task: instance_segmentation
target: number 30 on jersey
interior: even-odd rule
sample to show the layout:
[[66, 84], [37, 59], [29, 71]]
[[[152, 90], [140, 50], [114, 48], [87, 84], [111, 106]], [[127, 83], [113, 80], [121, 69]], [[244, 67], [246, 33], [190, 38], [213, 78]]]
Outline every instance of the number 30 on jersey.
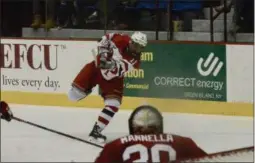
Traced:
[[170, 145], [162, 144], [156, 144], [149, 149], [147, 149], [147, 147], [141, 144], [135, 144], [137, 145], [133, 145], [126, 148], [123, 154], [123, 161], [127, 161], [127, 160], [131, 159], [131, 154], [137, 153], [138, 152], [140, 156], [140, 159], [132, 161], [135, 162], [145, 162], [149, 161], [149, 155], [151, 156], [152, 162], [161, 162], [160, 157], [160, 152], [167, 152], [170, 160], [168, 161], [172, 161], [176, 160], [176, 152]]

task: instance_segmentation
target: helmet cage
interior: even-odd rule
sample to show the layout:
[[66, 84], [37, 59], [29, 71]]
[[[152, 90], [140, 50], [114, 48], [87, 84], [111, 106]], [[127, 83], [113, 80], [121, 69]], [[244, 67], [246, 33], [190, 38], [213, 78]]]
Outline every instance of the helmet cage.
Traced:
[[149, 108], [151, 110], [155, 113], [156, 113], [159, 118], [160, 124], [160, 129], [159, 129], [162, 134], [163, 132], [163, 117], [159, 111], [155, 108], [153, 106], [147, 105], [143, 105], [141, 106], [140, 106], [137, 108], [135, 110], [130, 116], [128, 121], [129, 125], [129, 132], [130, 134], [134, 134], [134, 128], [132, 122], [133, 124], [133, 119], [134, 117], [140, 110]]

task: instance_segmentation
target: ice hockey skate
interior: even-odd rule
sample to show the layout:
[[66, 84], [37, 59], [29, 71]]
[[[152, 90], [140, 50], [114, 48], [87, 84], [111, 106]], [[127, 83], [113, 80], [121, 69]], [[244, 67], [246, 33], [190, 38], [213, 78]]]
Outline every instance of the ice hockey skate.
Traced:
[[101, 144], [105, 143], [107, 138], [106, 137], [105, 135], [101, 134], [101, 129], [97, 124], [96, 122], [95, 124], [91, 132], [90, 132], [88, 140], [91, 142], [99, 143]]

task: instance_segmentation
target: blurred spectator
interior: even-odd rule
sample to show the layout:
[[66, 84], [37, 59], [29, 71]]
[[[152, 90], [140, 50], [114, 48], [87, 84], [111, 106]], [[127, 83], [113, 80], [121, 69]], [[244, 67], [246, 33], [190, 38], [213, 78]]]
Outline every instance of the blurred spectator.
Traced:
[[[40, 0], [33, 0], [33, 11], [34, 19], [32, 24], [31, 25], [32, 28], [36, 29], [42, 27], [46, 28], [47, 29], [54, 27], [55, 25], [54, 16], [55, 18], [55, 6], [56, 0], [45, 0], [45, 6], [47, 7], [40, 7], [43, 6], [40, 2]], [[47, 13], [45, 14], [47, 15], [46, 18], [45, 24], [42, 24], [42, 14], [40, 13], [45, 13], [41, 10], [46, 10]]]
[[253, 33], [254, 31], [254, 0], [234, 0], [234, 8], [235, 12], [234, 17], [234, 21], [237, 27], [236, 32], [245, 33]]
[[[32, 28], [36, 29], [42, 27], [46, 29], [49, 29], [58, 26], [59, 28], [72, 27], [72, 28], [76, 26], [77, 24], [77, 13], [75, 10], [75, 0], [42, 0], [44, 1], [37, 0], [33, 0], [33, 9], [34, 19], [32, 24], [31, 25]], [[43, 17], [41, 13], [45, 13], [46, 14], [46, 18], [45, 24], [41, 24], [43, 23]], [[45, 3], [45, 6], [41, 4]]]
[[178, 12], [177, 13], [177, 17], [178, 15], [179, 19], [183, 21], [183, 31], [192, 31], [192, 20], [194, 19], [198, 19], [202, 17], [203, 17], [203, 11], [202, 4], [202, 0], [174, 0], [174, 7], [173, 5], [174, 11]]
[[[174, 19], [174, 24], [177, 26], [181, 24], [182, 24], [182, 30], [185, 31], [192, 31], [192, 19], [198, 18], [202, 16], [203, 12], [202, 11], [202, 0], [173, 0], [173, 6], [172, 10], [173, 15], [172, 16]], [[158, 3], [154, 0], [147, 0], [145, 1], [138, 1], [137, 7], [143, 9], [149, 9], [150, 13], [156, 17], [156, 13], [158, 12], [158, 9], [161, 13], [161, 17], [160, 22], [161, 26], [160, 29], [168, 30], [168, 24], [170, 23], [166, 23], [169, 21], [168, 16], [167, 9], [169, 6], [169, 0], [161, 0], [157, 1]], [[155, 20], [152, 20], [153, 24], [152, 26], [155, 26]]]
[[76, 7], [76, 0], [60, 0], [60, 1], [59, 5], [57, 5], [56, 22], [56, 26], [57, 24], [58, 28], [73, 28], [78, 27], [78, 21]]
[[236, 33], [254, 33], [254, 0], [230, 0], [232, 1], [228, 1], [227, 5], [224, 9], [224, 5], [222, 5], [216, 8], [217, 13], [218, 12], [222, 12], [223, 10], [228, 13], [231, 9], [233, 6], [234, 12], [231, 29], [230, 32], [234, 37]]
[[[98, 0], [75, 0], [74, 7], [75, 7], [75, 11], [77, 18], [77, 22], [78, 28], [84, 28], [86, 25], [86, 23], [95, 24], [95, 22], [99, 23], [99, 16], [96, 8], [96, 4]], [[89, 19], [88, 21], [87, 23], [87, 19]]]
[[[136, 0], [82, 0], [76, 0], [76, 10], [79, 20], [79, 27], [82, 27], [84, 22], [85, 28], [102, 28], [106, 27], [107, 29], [124, 30], [122, 29], [131, 30], [155, 30], [157, 24], [156, 20], [158, 11], [160, 11], [162, 16], [160, 18], [161, 25], [160, 29], [167, 29], [167, 25], [168, 20], [167, 13], [167, 9], [169, 5], [169, 0], [159, 0], [157, 5], [156, 0], [146, 0], [142, 1]], [[183, 31], [192, 31], [192, 19], [201, 17], [202, 13], [202, 7], [201, 0], [174, 0], [174, 8], [173, 8], [177, 22], [178, 22], [179, 18], [183, 23]]]
[[118, 7], [112, 10], [111, 16], [109, 20], [110, 20], [108, 28], [118, 30], [131, 30], [138, 29], [140, 17], [140, 14], [141, 12], [135, 8], [137, 3], [137, 0], [119, 0], [117, 4], [118, 6]]
[[127, 10], [127, 8], [133, 6], [136, 0], [97, 0], [94, 5], [94, 11], [87, 16], [85, 21], [86, 25], [86, 28], [90, 27], [90, 24], [93, 24], [102, 28], [107, 27], [107, 29], [114, 29], [118, 30], [125, 29], [132, 29], [135, 24], [137, 24], [135, 21], [138, 16], [136, 16], [140, 13], [138, 13], [133, 10]]

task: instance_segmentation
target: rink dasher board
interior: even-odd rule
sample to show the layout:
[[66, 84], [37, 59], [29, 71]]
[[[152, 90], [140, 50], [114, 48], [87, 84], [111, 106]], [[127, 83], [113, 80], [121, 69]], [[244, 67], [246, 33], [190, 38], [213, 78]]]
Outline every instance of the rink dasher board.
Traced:
[[[102, 108], [104, 105], [97, 86], [90, 96], [79, 102], [75, 103], [69, 101], [66, 94], [70, 87], [72, 81], [76, 75], [85, 64], [94, 60], [90, 50], [96, 46], [96, 41], [86, 40], [68, 40], [12, 39], [1, 39], [1, 45], [3, 48], [1, 71], [1, 91], [2, 99], [12, 103], [38, 105], [76, 107], [83, 108], [87, 107], [92, 108]], [[225, 101], [197, 99], [150, 97], [154, 95], [148, 97], [130, 96], [124, 96], [121, 109], [131, 109], [143, 104], [151, 104], [161, 109], [161, 111], [168, 112], [191, 113], [248, 116], [253, 116], [253, 102], [254, 82], [253, 80], [254, 72], [253, 64], [254, 60], [253, 45], [246, 45], [228, 44], [223, 47], [225, 50], [225, 62], [222, 64], [225, 65], [226, 81], [224, 84], [226, 86]], [[148, 54], [153, 54], [151, 62], [156, 62], [155, 59], [158, 54], [152, 53], [156, 50], [145, 52], [146, 56], [151, 56]], [[184, 47], [194, 43], [179, 43]], [[210, 43], [210, 48], [214, 49], [214, 46], [223, 46], [218, 44], [212, 45]], [[212, 52], [217, 57], [216, 52], [208, 51], [208, 58]], [[154, 46], [161, 43], [153, 43], [149, 50]], [[140, 92], [146, 96], [146, 93], [142, 93], [145, 86]], [[201, 47], [206, 45], [201, 43]], [[147, 70], [144, 70], [146, 76]], [[132, 90], [128, 89], [132, 94]]]

